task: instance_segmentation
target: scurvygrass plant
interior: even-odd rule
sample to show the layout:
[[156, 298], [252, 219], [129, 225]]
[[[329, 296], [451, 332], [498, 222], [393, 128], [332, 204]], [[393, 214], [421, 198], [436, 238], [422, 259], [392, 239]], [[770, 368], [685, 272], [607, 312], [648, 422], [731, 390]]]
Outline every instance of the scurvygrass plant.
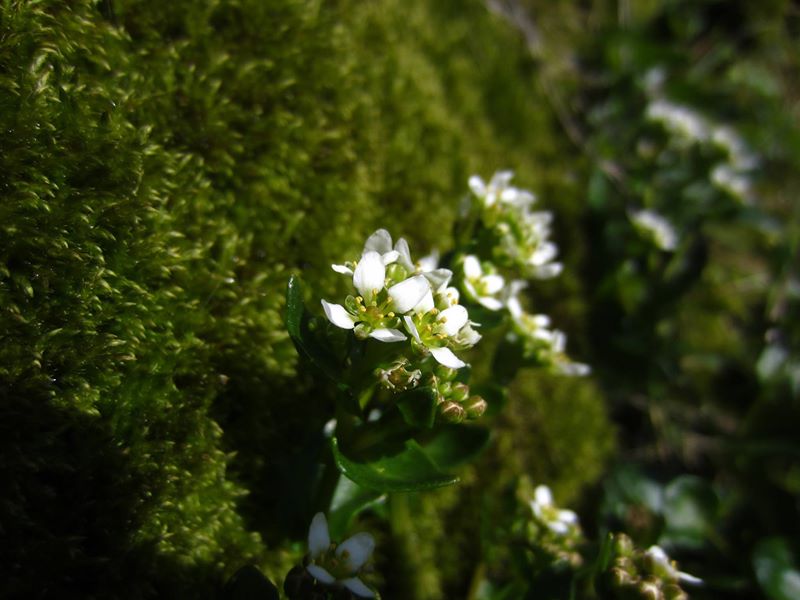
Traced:
[[[511, 172], [496, 173], [487, 184], [477, 175], [469, 179], [471, 195], [455, 228], [452, 248], [440, 257], [439, 250], [416, 261], [405, 238], [394, 239], [388, 230], [378, 229], [366, 239], [360, 255], [330, 266], [347, 281], [349, 292], [342, 298], [317, 300], [320, 310], [306, 307], [300, 278], [290, 278], [287, 293], [287, 329], [308, 367], [327, 375], [336, 391], [335, 412], [325, 430], [330, 439], [330, 452], [325, 455], [322, 481], [317, 492], [317, 507], [324, 512], [334, 507], [331, 519], [348, 521], [350, 516], [338, 514], [334, 498], [346, 492], [359, 498], [354, 510], [385, 493], [420, 491], [458, 483], [456, 468], [474, 458], [489, 441], [491, 422], [484, 417], [487, 410], [500, 411], [507, 384], [519, 368], [534, 366], [565, 375], [585, 375], [589, 368], [566, 357], [564, 333], [552, 328], [548, 316], [526, 312], [523, 292], [537, 280], [558, 276], [562, 269], [555, 244], [550, 238], [551, 212], [531, 210], [536, 198], [531, 192], [510, 186]], [[340, 578], [319, 562], [324, 557], [331, 565], [342, 561], [338, 549], [332, 554], [309, 541], [311, 562], [300, 577], [294, 570], [292, 588], [297, 598], [304, 598], [298, 583], [312, 577], [317, 583], [309, 589], [342, 584], [356, 595], [369, 593], [363, 584], [347, 583], [357, 568], [340, 570]], [[471, 383], [471, 355], [504, 366], [476, 383]], [[546, 520], [552, 511], [543, 498], [547, 488], [539, 488], [532, 507], [546, 533], [555, 531]], [[495, 341], [492, 355], [469, 353], [490, 330]], [[326, 529], [321, 535], [323, 515], [319, 513], [312, 524], [310, 538], [330, 540]], [[552, 514], [573, 516], [568, 510]]]

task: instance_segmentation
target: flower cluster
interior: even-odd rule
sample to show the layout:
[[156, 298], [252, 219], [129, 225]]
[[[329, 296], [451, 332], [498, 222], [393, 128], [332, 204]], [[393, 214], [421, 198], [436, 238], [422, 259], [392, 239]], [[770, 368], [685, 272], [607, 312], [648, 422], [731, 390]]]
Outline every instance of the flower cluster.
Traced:
[[556, 245], [550, 240], [552, 213], [545, 211], [534, 211], [530, 209], [536, 201], [536, 197], [528, 191], [511, 186], [510, 181], [514, 174], [510, 171], [502, 171], [494, 174], [488, 184], [480, 177], [474, 174], [469, 180], [469, 186], [479, 205], [482, 220], [485, 226], [492, 230], [498, 241], [494, 249], [495, 259], [504, 264], [522, 269], [526, 276], [539, 279], [552, 278], [562, 271], [562, 264], [554, 261], [558, 251]]
[[637, 597], [670, 600], [686, 600], [688, 596], [681, 586], [686, 584], [691, 585], [701, 585], [702, 580], [687, 573], [679, 571], [674, 561], [670, 560], [664, 550], [658, 546], [651, 546], [646, 552], [636, 548], [629, 537], [622, 533], [614, 534], [612, 543], [613, 553], [612, 565], [606, 577], [608, 586], [614, 597]]
[[751, 175], [758, 165], [758, 157], [750, 151], [742, 138], [731, 126], [718, 123], [688, 106], [676, 103], [664, 97], [663, 86], [666, 76], [663, 69], [651, 69], [646, 78], [645, 87], [651, 99], [646, 111], [647, 119], [658, 123], [673, 136], [677, 147], [690, 146], [694, 144], [714, 147], [726, 155], [725, 160], [719, 162], [711, 169], [710, 180], [716, 187], [743, 202], [752, 202]]
[[559, 374], [571, 376], [584, 376], [589, 374], [591, 370], [588, 365], [570, 360], [565, 351], [566, 347], [566, 336], [562, 331], [550, 328], [551, 324], [550, 318], [543, 314], [531, 314], [525, 311], [518, 297], [520, 291], [527, 287], [527, 282], [516, 280], [511, 282], [506, 291], [505, 305], [511, 315], [512, 326], [508, 336], [511, 340], [521, 342], [524, 356], [552, 369]]
[[379, 229], [367, 239], [359, 261], [331, 266], [335, 271], [351, 277], [357, 295], [348, 295], [343, 305], [322, 301], [322, 306], [329, 321], [338, 327], [352, 330], [359, 339], [373, 338], [383, 342], [402, 342], [410, 339], [415, 350], [424, 355], [430, 355], [439, 363], [451, 369], [461, 368], [466, 364], [453, 352], [470, 348], [481, 338], [474, 329], [466, 308], [458, 304], [459, 292], [449, 285], [453, 274], [450, 270], [435, 267], [435, 259], [417, 263], [412, 261], [407, 242], [401, 238], [393, 245], [391, 236], [385, 229]]
[[579, 566], [582, 561], [578, 548], [583, 540], [583, 536], [577, 514], [573, 511], [559, 508], [554, 502], [552, 493], [549, 487], [545, 485], [538, 485], [531, 494], [529, 481], [526, 477], [520, 483], [518, 493], [522, 501], [526, 503], [530, 510], [526, 533], [528, 539], [553, 560], [568, 563], [574, 566]]

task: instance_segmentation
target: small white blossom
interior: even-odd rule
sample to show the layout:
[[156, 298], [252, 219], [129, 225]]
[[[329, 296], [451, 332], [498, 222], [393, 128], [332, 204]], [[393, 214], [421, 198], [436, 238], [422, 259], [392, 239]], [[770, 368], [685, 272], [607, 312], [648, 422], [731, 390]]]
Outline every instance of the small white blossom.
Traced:
[[674, 561], [671, 560], [663, 549], [657, 545], [653, 545], [645, 553], [653, 562], [655, 568], [661, 572], [660, 574], [673, 580], [694, 585], [702, 584], [702, 579], [684, 572], [678, 571]]
[[487, 185], [480, 176], [474, 175], [469, 178], [468, 184], [472, 192], [481, 202], [484, 208], [489, 208], [502, 205], [526, 209], [536, 202], [536, 198], [532, 193], [509, 185], [510, 181], [513, 177], [513, 171], [500, 171], [495, 173]]
[[527, 287], [527, 282], [520, 280], [513, 280], [504, 291], [504, 302], [512, 320], [512, 331], [508, 334], [511, 340], [520, 340], [522, 344], [525, 355], [530, 358], [534, 358], [548, 366], [557, 373], [568, 376], [586, 376], [592, 371], [588, 365], [570, 360], [566, 354], [566, 335], [558, 330], [550, 329], [551, 321], [547, 315], [541, 314], [531, 314], [525, 311], [519, 299], [519, 293]]
[[466, 255], [462, 263], [464, 288], [469, 297], [489, 310], [496, 311], [504, 307], [498, 296], [505, 286], [505, 279], [490, 268], [485, 271], [477, 257], [473, 255]]
[[714, 185], [741, 201], [748, 202], [751, 200], [751, 186], [750, 179], [744, 174], [736, 170], [728, 164], [721, 163], [714, 167], [711, 174], [711, 180]]
[[534, 492], [534, 499], [530, 501], [530, 507], [536, 519], [556, 535], [563, 536], [567, 535], [578, 528], [578, 518], [577, 514], [570, 510], [562, 509], [557, 508], [554, 503], [551, 490], [546, 485], [538, 485]]
[[651, 102], [647, 107], [646, 114], [649, 119], [658, 122], [680, 139], [691, 143], [706, 142], [710, 139], [710, 126], [708, 120], [700, 114], [687, 106], [674, 103], [663, 98], [659, 98]]
[[630, 210], [629, 216], [636, 227], [641, 231], [652, 238], [660, 249], [667, 251], [673, 251], [677, 248], [678, 242], [678, 235], [671, 223], [664, 217], [656, 212], [651, 210], [644, 209], [642, 210]]
[[470, 326], [467, 309], [460, 305], [455, 305], [441, 311], [436, 309], [423, 313], [417, 314], [415, 319], [409, 316], [404, 317], [406, 328], [420, 346], [424, 347], [434, 358], [438, 363], [453, 369], [461, 368], [466, 364], [453, 353], [451, 349], [447, 347], [449, 342], [456, 344], [460, 342], [472, 345], [481, 337], [470, 328], [467, 332], [461, 333], [465, 328]]
[[395, 326], [399, 324], [399, 315], [407, 312], [417, 305], [430, 290], [428, 280], [421, 276], [415, 276], [397, 283], [386, 289], [386, 269], [380, 253], [368, 249], [355, 266], [352, 276], [353, 285], [360, 295], [352, 299], [347, 307], [322, 300], [321, 303], [326, 316], [331, 323], [343, 329], [353, 329], [360, 325], [363, 334], [383, 342], [396, 342], [405, 340], [406, 336]]
[[310, 526], [308, 536], [308, 546], [310, 562], [305, 568], [313, 577], [323, 584], [330, 585], [337, 583], [345, 587], [355, 594], [360, 597], [371, 598], [375, 597], [375, 593], [356, 576], [370, 558], [375, 546], [374, 538], [369, 534], [364, 532], [356, 534], [337, 546], [331, 543], [327, 522], [324, 514], [320, 512], [315, 515]]

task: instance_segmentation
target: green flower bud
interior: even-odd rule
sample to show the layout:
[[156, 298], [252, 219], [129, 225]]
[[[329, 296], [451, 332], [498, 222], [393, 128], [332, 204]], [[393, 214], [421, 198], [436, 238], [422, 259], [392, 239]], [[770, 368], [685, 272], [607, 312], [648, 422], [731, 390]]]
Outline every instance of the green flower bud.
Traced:
[[628, 557], [632, 555], [634, 551], [634, 545], [630, 537], [623, 533], [619, 533], [615, 535], [614, 544], [614, 551], [617, 556], [621, 556]]
[[439, 405], [438, 409], [440, 418], [445, 422], [454, 423], [460, 423], [466, 418], [466, 412], [462, 406], [454, 402], [447, 401]]
[[455, 402], [459, 403], [463, 403], [469, 396], [470, 391], [469, 386], [463, 383], [457, 383], [452, 386], [450, 395], [450, 399]]
[[616, 566], [611, 569], [611, 584], [613, 588], [620, 589], [634, 584], [636, 580], [626, 569]]
[[678, 586], [674, 584], [668, 584], [661, 589], [666, 600], [688, 600], [689, 596]]
[[646, 600], [664, 600], [664, 596], [661, 590], [658, 582], [648, 578], [648, 579], [641, 581], [638, 586], [642, 598]]
[[487, 404], [485, 400], [481, 397], [476, 395], [469, 398], [462, 405], [469, 419], [476, 419], [482, 416], [486, 410]]

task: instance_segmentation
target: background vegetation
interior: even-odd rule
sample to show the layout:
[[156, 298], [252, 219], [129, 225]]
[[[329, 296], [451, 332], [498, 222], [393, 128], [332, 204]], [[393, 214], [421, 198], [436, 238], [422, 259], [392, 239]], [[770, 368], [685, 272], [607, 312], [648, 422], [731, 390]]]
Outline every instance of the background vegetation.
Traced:
[[[510, 167], [555, 215], [555, 234], [566, 266], [564, 275], [530, 290], [530, 301], [570, 334], [571, 355], [594, 366], [593, 377], [574, 381], [532, 371], [519, 378], [487, 452], [463, 473], [461, 486], [400, 499], [414, 519], [389, 525], [379, 506], [358, 523], [378, 536], [377, 568], [384, 598], [478, 598], [475, 575], [489, 571], [497, 585], [525, 578], [503, 555], [498, 531], [510, 516], [503, 503], [522, 477], [551, 485], [560, 504], [576, 507], [589, 534], [626, 530], [638, 545], [663, 544], [686, 570], [708, 582], [693, 598], [796, 598], [799, 478], [798, 206], [793, 194], [798, 172], [798, 7], [791, 1], [490, 1], [136, 0], [6, 1], [0, 4], [0, 531], [1, 597], [215, 597], [226, 578], [250, 561], [278, 581], [301, 556], [311, 514], [308, 465], [331, 407], [330, 392], [299, 366], [281, 319], [287, 275], [302, 272], [312, 299], [332, 294], [338, 284], [328, 265], [358, 252], [365, 237], [379, 226], [408, 239], [417, 253], [445, 245], [469, 175]], [[752, 164], [725, 145], [654, 119], [651, 105], [660, 99], [693, 111], [709, 127], [731, 127]], [[680, 232], [676, 251], [661, 251], [631, 223], [630, 212], [644, 207], [660, 211]], [[727, 164], [747, 185], [720, 179], [718, 166]]]

